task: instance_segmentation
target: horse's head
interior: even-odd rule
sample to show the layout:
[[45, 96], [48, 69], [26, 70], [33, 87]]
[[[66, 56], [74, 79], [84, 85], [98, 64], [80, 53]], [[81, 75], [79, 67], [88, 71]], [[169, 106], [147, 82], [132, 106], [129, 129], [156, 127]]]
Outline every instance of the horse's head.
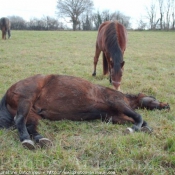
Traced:
[[140, 104], [141, 108], [146, 108], [151, 110], [156, 109], [160, 109], [158, 110], [164, 109], [168, 109], [169, 111], [170, 107], [168, 103], [159, 102], [158, 99], [157, 101], [155, 97], [151, 96], [142, 96], [144, 97], [140, 98]]
[[124, 62], [120, 63], [119, 69], [116, 71], [114, 68], [113, 64], [111, 62], [111, 81], [116, 90], [120, 90], [120, 86], [123, 73], [124, 69], [124, 66], [125, 62], [123, 61]]

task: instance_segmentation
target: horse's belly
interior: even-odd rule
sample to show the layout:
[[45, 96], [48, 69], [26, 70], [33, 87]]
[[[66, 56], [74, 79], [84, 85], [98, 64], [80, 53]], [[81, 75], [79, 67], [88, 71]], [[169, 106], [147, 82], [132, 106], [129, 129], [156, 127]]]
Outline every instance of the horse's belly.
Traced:
[[46, 119], [53, 120], [53, 121], [66, 119], [67, 120], [80, 121], [87, 120], [91, 120], [103, 118], [101, 117], [104, 116], [105, 112], [97, 109], [86, 109], [84, 108], [80, 110], [81, 109], [74, 110], [76, 109], [72, 110], [68, 109], [68, 106], [65, 107], [67, 107], [66, 111], [65, 108], [45, 109], [41, 109], [36, 112], [39, 115], [43, 118]]
[[42, 99], [41, 100], [41, 101], [35, 103], [35, 112], [43, 118], [51, 120], [60, 120], [64, 119], [71, 120], [78, 120], [76, 121], [83, 120], [87, 120], [100, 119], [107, 111], [107, 106], [105, 103], [97, 102], [92, 99], [89, 99], [84, 96], [80, 97], [80, 96], [70, 96], [66, 98], [62, 97], [60, 97], [55, 99], [51, 98], [46, 100], [49, 100], [44, 103]]

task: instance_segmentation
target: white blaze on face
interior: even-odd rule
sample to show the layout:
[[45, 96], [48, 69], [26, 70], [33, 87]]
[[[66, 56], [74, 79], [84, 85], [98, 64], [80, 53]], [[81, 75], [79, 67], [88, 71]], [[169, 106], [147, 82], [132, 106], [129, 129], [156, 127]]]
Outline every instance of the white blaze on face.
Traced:
[[121, 82], [117, 82], [112, 80], [112, 83], [116, 90], [120, 91], [120, 86]]

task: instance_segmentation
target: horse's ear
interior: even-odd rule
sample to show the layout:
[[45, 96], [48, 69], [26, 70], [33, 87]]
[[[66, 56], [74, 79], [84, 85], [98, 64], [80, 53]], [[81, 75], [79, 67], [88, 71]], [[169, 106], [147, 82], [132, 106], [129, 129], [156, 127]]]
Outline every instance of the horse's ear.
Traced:
[[124, 60], [121, 64], [121, 68], [123, 68], [123, 67], [125, 63], [125, 62]]

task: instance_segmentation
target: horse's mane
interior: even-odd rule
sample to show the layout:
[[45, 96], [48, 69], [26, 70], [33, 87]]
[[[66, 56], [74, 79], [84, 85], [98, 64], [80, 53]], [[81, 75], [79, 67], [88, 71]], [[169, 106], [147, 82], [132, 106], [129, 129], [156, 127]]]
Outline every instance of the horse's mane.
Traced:
[[122, 61], [123, 61], [123, 55], [118, 42], [118, 36], [119, 38], [117, 31], [116, 24], [118, 23], [114, 22], [111, 22], [107, 27], [105, 34], [106, 38], [105, 40], [106, 46], [111, 57], [112, 57], [114, 65], [114, 71], [117, 72], [120, 70]]
[[140, 94], [130, 94], [126, 93], [125, 96], [128, 98], [138, 98], [138, 95]]

